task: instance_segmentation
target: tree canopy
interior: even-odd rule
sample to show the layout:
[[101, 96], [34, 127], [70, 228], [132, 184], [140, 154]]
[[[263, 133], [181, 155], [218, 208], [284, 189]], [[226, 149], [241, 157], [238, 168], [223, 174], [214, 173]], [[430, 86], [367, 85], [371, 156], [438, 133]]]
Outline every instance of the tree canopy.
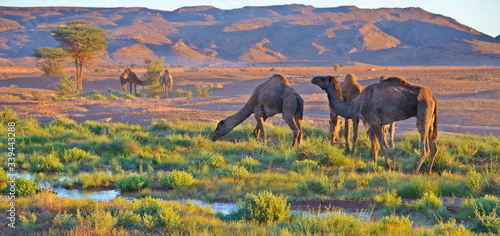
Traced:
[[94, 58], [97, 52], [105, 49], [108, 42], [104, 39], [109, 35], [105, 33], [105, 29], [99, 27], [93, 26], [93, 22], [81, 20], [74, 20], [76, 21], [67, 22], [65, 27], [58, 27], [58, 29], [51, 30], [55, 39], [59, 42], [61, 48], [69, 52], [74, 61], [76, 69], [76, 74], [79, 90], [83, 90], [82, 81], [82, 76], [83, 68], [86, 63]]
[[58, 76], [62, 75], [63, 69], [63, 63], [62, 63], [65, 58], [69, 57], [69, 52], [61, 48], [56, 48], [45, 47], [41, 48], [34, 49], [32, 56], [38, 59], [43, 59], [46, 61], [40, 65], [41, 70], [48, 76]]

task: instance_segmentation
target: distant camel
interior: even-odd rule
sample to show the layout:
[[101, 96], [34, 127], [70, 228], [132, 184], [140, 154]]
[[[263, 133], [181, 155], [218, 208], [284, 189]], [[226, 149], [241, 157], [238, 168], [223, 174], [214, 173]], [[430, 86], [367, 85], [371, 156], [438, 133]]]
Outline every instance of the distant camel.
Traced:
[[168, 94], [169, 99], [170, 98], [173, 84], [173, 79], [170, 73], [166, 68], [163, 73], [162, 75], [161, 72], [158, 72], [159, 76], [159, 81], [162, 86], [163, 92]]
[[134, 90], [136, 97], [137, 95], [137, 93], [136, 88], [137, 84], [144, 86], [144, 85], [148, 85], [148, 84], [145, 79], [144, 81], [139, 79], [138, 78], [134, 72], [132, 72], [128, 67], [120, 77], [121, 84], [123, 88], [123, 90], [125, 94], [127, 93], [126, 88], [127, 81], [129, 83], [130, 87], [130, 93], [132, 93], [132, 85], [134, 85]]
[[[372, 147], [378, 139], [383, 151], [387, 168], [392, 169], [389, 160], [388, 146], [382, 131], [382, 126], [399, 120], [403, 120], [413, 117], [417, 117], [417, 128], [421, 136], [421, 157], [414, 174], [418, 173], [422, 164], [426, 157], [430, 153], [430, 161], [428, 173], [431, 172], [433, 163], [437, 152], [437, 116], [438, 108], [437, 101], [433, 94], [427, 88], [414, 85], [400, 78], [394, 77], [389, 78], [379, 83], [370, 85], [363, 90], [356, 100], [349, 102], [345, 102], [342, 98], [340, 87], [338, 83], [338, 78], [333, 76], [320, 76], [312, 79], [312, 83], [318, 86], [327, 93], [329, 102], [337, 114], [346, 118], [359, 118], [369, 125], [371, 132], [370, 138]], [[376, 152], [374, 159], [376, 163]]]
[[267, 118], [275, 115], [281, 112], [283, 118], [293, 132], [293, 146], [300, 144], [302, 137], [302, 122], [304, 101], [294, 88], [290, 86], [286, 78], [280, 74], [275, 74], [267, 81], [257, 86], [253, 93], [245, 105], [235, 114], [219, 122], [213, 134], [212, 139], [214, 141], [221, 138], [246, 119], [253, 113], [257, 122], [257, 126], [253, 132], [258, 141], [261, 132], [265, 143], [266, 141], [266, 133], [264, 127], [264, 123]]

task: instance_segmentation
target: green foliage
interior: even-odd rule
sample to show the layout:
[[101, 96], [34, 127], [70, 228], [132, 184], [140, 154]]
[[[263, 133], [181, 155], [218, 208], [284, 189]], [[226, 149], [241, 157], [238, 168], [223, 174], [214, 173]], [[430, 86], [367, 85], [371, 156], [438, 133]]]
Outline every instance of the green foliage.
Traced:
[[34, 153], [31, 162], [30, 172], [59, 172], [63, 170], [64, 166], [60, 161], [58, 157], [58, 152], [56, 151], [51, 151], [50, 153], [46, 155], [42, 155], [38, 153]]
[[333, 64], [334, 71], [337, 71], [339, 67], [339, 64]]
[[498, 205], [489, 213], [483, 210], [481, 210], [477, 207], [474, 207], [474, 211], [477, 218], [478, 219], [475, 219], [472, 225], [472, 230], [475, 232], [481, 232], [493, 234], [500, 234], [500, 206]]
[[44, 101], [46, 100], [42, 93], [38, 90], [33, 90], [35, 91], [32, 91], [33, 100], [38, 101]]
[[0, 119], [1, 117], [1, 123], [5, 125], [12, 122], [16, 122], [18, 119], [16, 114], [14, 110], [7, 108], [2, 113]]
[[9, 179], [4, 169], [2, 168], [4, 167], [0, 167], [0, 190], [4, 189], [7, 185], [7, 181], [9, 181]]
[[[18, 196], [30, 196], [35, 194], [39, 187], [35, 184], [34, 180], [29, 180], [25, 178], [21, 177], [22, 178], [16, 178], [15, 181], [15, 195]], [[4, 194], [8, 195], [11, 190], [10, 185], [4, 189]]]
[[24, 230], [28, 232], [32, 232], [36, 227], [36, 224], [37, 218], [35, 214], [36, 213], [31, 213], [31, 215], [27, 217], [22, 215], [19, 215], [19, 218], [21, 222], [21, 224]]
[[306, 160], [298, 161], [300, 160], [295, 160], [291, 166], [291, 170], [296, 171], [303, 174], [308, 174], [312, 171], [316, 171], [319, 170], [318, 162], [313, 160], [305, 159]]
[[197, 86], [196, 89], [196, 93], [201, 97], [210, 97], [212, 92], [209, 88], [202, 88], [201, 86]]
[[53, 222], [56, 227], [64, 229], [68, 229], [72, 228], [77, 225], [77, 221], [76, 220], [73, 216], [73, 214], [66, 214], [66, 210], [63, 214], [59, 213], [56, 215], [52, 222]]
[[90, 97], [89, 95], [88, 99], [93, 100], [107, 100], [108, 98], [106, 96], [99, 92], [95, 90], [94, 90], [90, 92]]
[[192, 91], [185, 91], [181, 89], [176, 89], [175, 93], [177, 97], [192, 97], [193, 94]]
[[485, 184], [485, 180], [483, 176], [479, 173], [478, 173], [473, 169], [472, 169], [467, 173], [466, 180], [466, 184], [468, 188], [469, 192], [469, 194], [473, 197], [478, 196], [481, 194]]
[[148, 129], [149, 129], [149, 131], [168, 130], [169, 130], [173, 129], [172, 124], [166, 120], [164, 119], [152, 119], [151, 124]]
[[457, 225], [456, 221], [457, 220], [453, 219], [445, 223], [443, 221], [439, 221], [439, 223], [435, 226], [434, 227], [434, 234], [437, 235], [458, 235], [463, 236], [474, 235], [473, 233], [469, 231], [462, 225], [461, 224]]
[[144, 75], [146, 79], [146, 84], [147, 82], [148, 86], [144, 91], [150, 96], [153, 96], [159, 93], [162, 89], [162, 87], [159, 81], [159, 76], [158, 72], [162, 72], [164, 69], [163, 65], [164, 59], [162, 56], [160, 59], [155, 60], [149, 59], [145, 59], [145, 65], [147, 69], [147, 71]]
[[193, 178], [192, 174], [182, 171], [176, 170], [174, 170], [160, 180], [160, 185], [165, 188], [168, 188], [173, 189], [179, 187], [189, 186], [193, 184], [195, 181]]
[[496, 196], [490, 195], [485, 195], [484, 197], [477, 199], [467, 199], [462, 202], [459, 207], [457, 211], [459, 214], [459, 218], [461, 219], [474, 218], [478, 217], [477, 213], [484, 215], [488, 215], [495, 212], [497, 210], [496, 214], [500, 216], [500, 198]]
[[243, 219], [250, 222], [267, 224], [274, 223], [278, 223], [282, 222], [286, 220], [290, 217], [290, 209], [287, 203], [287, 198], [282, 196], [275, 195], [268, 191], [264, 191], [257, 194], [258, 195], [250, 194], [245, 195], [245, 201], [243, 205], [239, 210], [242, 211]]
[[166, 228], [171, 230], [180, 225], [180, 223], [181, 223], [179, 214], [174, 210], [170, 208], [164, 207], [158, 212], [157, 218], [158, 216], [158, 221], [159, 225], [166, 227]]
[[117, 219], [112, 216], [110, 212], [103, 211], [98, 208], [95, 209], [95, 210], [88, 215], [85, 219], [90, 225], [91, 228], [97, 232], [103, 233], [108, 231], [113, 228], [116, 224], [117, 223]]
[[412, 223], [409, 219], [409, 215], [408, 217], [400, 216], [402, 217], [392, 215], [390, 216], [384, 216], [381, 220], [382, 226], [382, 230], [389, 233], [389, 235], [398, 235], [402, 232], [407, 232], [411, 230], [413, 222]]
[[133, 174], [127, 177], [123, 177], [119, 179], [115, 182], [115, 186], [119, 189], [127, 191], [136, 190], [143, 189], [141, 188], [149, 187], [151, 183], [151, 181], [148, 176], [136, 174]]
[[128, 228], [139, 228], [139, 226], [141, 226], [142, 219], [140, 215], [139, 214], [135, 214], [134, 212], [129, 210], [125, 210], [118, 218], [117, 225], [119, 225]]
[[238, 164], [241, 166], [245, 167], [248, 171], [254, 171], [258, 170], [261, 166], [261, 163], [257, 160], [253, 158], [250, 156], [245, 156], [245, 158], [243, 158], [240, 160]]
[[396, 188], [391, 191], [386, 191], [376, 195], [373, 199], [377, 202], [384, 203], [386, 207], [387, 206], [393, 207], [395, 206], [399, 206], [402, 202], [401, 197], [398, 197]]
[[408, 183], [406, 183], [400, 186], [398, 186], [397, 190], [400, 196], [403, 198], [413, 199], [420, 198], [427, 192], [431, 192], [436, 193], [437, 191], [438, 185], [436, 185], [434, 181], [423, 179], [425, 178], [419, 177], [414, 177], [416, 178], [411, 178]]
[[297, 190], [298, 188], [299, 193], [304, 194], [312, 193], [319, 194], [323, 194], [325, 195], [330, 193], [331, 182], [329, 178], [325, 176], [321, 177], [317, 177], [313, 179], [302, 182], [297, 185]]
[[99, 187], [103, 185], [105, 186], [109, 186], [110, 182], [114, 180], [115, 179], [111, 176], [110, 176], [108, 172], [106, 172], [100, 171], [102, 172], [86, 173], [82, 173], [78, 175], [78, 181], [81, 185], [82, 183], [82, 188], [97, 187]]
[[65, 100], [61, 98], [68, 98], [73, 97], [79, 94], [79, 92], [77, 88], [77, 81], [69, 76], [67, 75], [63, 75], [57, 82], [53, 87], [55, 89], [58, 96], [61, 100]]
[[43, 48], [38, 48], [34, 50], [32, 56], [38, 59], [45, 59], [44, 63], [40, 63], [40, 69], [48, 76], [61, 76], [63, 73], [63, 60], [70, 56], [69, 52], [61, 48], [55, 48], [45, 47]]
[[216, 172], [218, 176], [233, 177], [231, 178], [237, 179], [241, 179], [249, 177], [249, 173], [247, 169], [245, 167], [241, 166], [230, 165], [226, 165], [226, 166], [218, 168]]

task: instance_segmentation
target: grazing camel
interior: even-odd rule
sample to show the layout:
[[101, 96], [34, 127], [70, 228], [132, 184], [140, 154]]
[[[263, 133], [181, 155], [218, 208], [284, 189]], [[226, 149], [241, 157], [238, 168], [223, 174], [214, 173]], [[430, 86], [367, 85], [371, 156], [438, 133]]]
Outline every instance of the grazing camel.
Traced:
[[[338, 83], [338, 78], [333, 76], [319, 76], [312, 79], [312, 83], [318, 86], [327, 93], [329, 102], [337, 114], [346, 118], [359, 118], [369, 125], [373, 137], [377, 138], [384, 154], [386, 165], [388, 169], [392, 169], [389, 160], [388, 146], [383, 135], [382, 126], [396, 121], [403, 120], [413, 117], [417, 117], [417, 128], [421, 136], [421, 155], [419, 163], [415, 169], [414, 174], [418, 173], [422, 164], [426, 157], [430, 153], [430, 161], [428, 173], [431, 172], [433, 163], [437, 152], [437, 116], [438, 108], [437, 101], [433, 94], [427, 88], [414, 85], [400, 78], [392, 77], [376, 84], [371, 85], [365, 88], [358, 97], [358, 98], [351, 102], [345, 102], [342, 98], [340, 87]], [[376, 141], [371, 137], [371, 145], [373, 146]]]
[[170, 99], [173, 83], [173, 79], [170, 73], [166, 68], [163, 73], [162, 75], [161, 72], [158, 72], [159, 78], [160, 78], [159, 81], [162, 87], [164, 93], [168, 93], [167, 94]]
[[144, 86], [144, 85], [148, 85], [146, 81], [145, 80], [143, 81], [138, 78], [134, 72], [132, 72], [128, 67], [120, 77], [120, 81], [123, 88], [125, 94], [127, 93], [126, 90], [126, 86], [127, 82], [129, 83], [130, 87], [130, 93], [132, 93], [132, 85], [134, 85], [134, 90], [136, 97], [137, 95], [137, 93], [136, 88], [137, 84]]
[[257, 122], [257, 126], [253, 132], [258, 141], [261, 132], [265, 143], [266, 141], [266, 133], [264, 127], [264, 123], [267, 118], [275, 115], [281, 112], [283, 118], [293, 132], [293, 146], [300, 144], [302, 137], [302, 122], [304, 101], [294, 88], [290, 86], [286, 78], [280, 74], [275, 74], [267, 81], [257, 86], [253, 93], [245, 105], [236, 113], [219, 122], [213, 134], [212, 139], [214, 141], [219, 139], [230, 131], [246, 119], [253, 113]]

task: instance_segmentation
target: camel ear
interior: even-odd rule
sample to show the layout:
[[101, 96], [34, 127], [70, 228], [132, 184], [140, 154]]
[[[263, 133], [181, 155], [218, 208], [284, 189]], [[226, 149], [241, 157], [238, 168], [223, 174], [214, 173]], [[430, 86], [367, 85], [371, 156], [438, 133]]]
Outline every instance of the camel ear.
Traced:
[[328, 82], [335, 82], [336, 78], [335, 76], [330, 76], [330, 81]]

